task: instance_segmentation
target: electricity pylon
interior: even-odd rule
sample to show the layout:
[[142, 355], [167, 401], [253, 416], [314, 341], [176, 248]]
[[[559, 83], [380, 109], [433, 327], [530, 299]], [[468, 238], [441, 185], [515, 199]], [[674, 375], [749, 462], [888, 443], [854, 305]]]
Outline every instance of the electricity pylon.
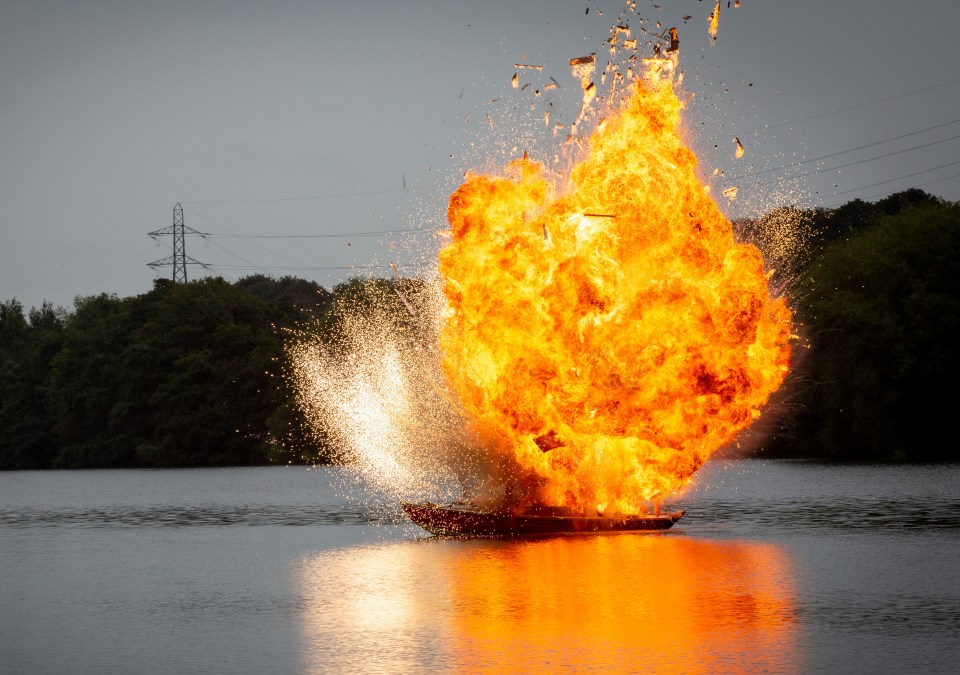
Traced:
[[159, 241], [160, 236], [173, 234], [173, 255], [147, 264], [155, 270], [163, 266], [172, 265], [173, 269], [173, 283], [187, 283], [187, 264], [193, 264], [200, 265], [206, 269], [207, 265], [186, 255], [185, 246], [185, 235], [190, 234], [202, 236], [205, 234], [184, 225], [183, 210], [180, 203], [177, 203], [173, 210], [173, 226], [147, 233], [154, 241]]

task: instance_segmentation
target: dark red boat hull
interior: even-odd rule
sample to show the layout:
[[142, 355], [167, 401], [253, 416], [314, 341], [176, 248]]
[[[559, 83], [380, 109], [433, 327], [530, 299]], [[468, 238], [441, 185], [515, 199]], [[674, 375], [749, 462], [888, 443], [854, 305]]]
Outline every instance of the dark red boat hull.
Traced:
[[514, 515], [502, 512], [488, 512], [469, 507], [443, 506], [430, 503], [416, 504], [403, 502], [402, 507], [412, 521], [432, 534], [443, 536], [517, 536], [592, 533], [604, 533], [667, 530], [683, 516], [684, 510], [662, 515], [636, 516], [596, 517], [561, 515], [538, 515], [532, 514]]

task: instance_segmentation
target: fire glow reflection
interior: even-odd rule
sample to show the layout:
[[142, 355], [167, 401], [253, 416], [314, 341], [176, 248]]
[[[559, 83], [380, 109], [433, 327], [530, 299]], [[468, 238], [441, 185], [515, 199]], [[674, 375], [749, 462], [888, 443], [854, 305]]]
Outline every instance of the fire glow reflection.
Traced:
[[453, 671], [460, 672], [531, 672], [562, 669], [620, 672], [781, 672], [798, 665], [794, 591], [789, 560], [779, 546], [751, 542], [695, 540], [684, 537], [615, 535], [519, 541], [422, 540], [319, 554], [304, 561], [298, 573], [304, 600], [304, 672], [367, 670], [391, 672]]

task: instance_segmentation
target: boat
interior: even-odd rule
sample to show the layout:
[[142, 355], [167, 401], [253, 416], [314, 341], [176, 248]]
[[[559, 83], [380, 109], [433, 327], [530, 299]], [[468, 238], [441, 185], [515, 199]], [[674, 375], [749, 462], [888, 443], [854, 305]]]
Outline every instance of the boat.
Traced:
[[518, 515], [506, 510], [490, 510], [465, 502], [441, 505], [429, 502], [419, 503], [401, 502], [401, 506], [413, 522], [432, 534], [439, 536], [457, 536], [504, 537], [542, 535], [608, 533], [644, 531], [657, 531], [669, 529], [684, 515], [685, 511], [651, 515], [605, 515], [589, 516], [574, 514], [567, 510], [555, 507], [535, 506]]

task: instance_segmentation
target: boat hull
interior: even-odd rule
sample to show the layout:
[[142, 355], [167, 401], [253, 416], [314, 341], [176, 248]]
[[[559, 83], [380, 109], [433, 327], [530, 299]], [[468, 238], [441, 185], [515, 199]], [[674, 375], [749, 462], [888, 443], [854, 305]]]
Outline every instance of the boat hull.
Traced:
[[504, 512], [491, 512], [469, 507], [443, 506], [430, 503], [415, 504], [403, 502], [402, 507], [412, 521], [430, 533], [440, 536], [482, 536], [486, 537], [605, 533], [666, 530], [673, 526], [683, 515], [684, 511], [658, 515], [598, 517], [566, 515], [512, 514]]

